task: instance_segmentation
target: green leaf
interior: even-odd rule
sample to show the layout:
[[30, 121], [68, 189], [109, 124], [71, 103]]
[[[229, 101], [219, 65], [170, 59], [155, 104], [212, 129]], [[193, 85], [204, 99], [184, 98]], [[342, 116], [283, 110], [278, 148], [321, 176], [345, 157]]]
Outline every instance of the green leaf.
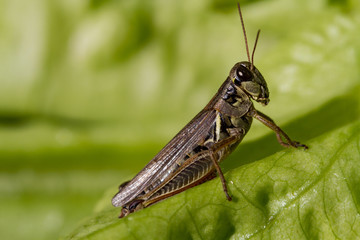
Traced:
[[238, 168], [225, 175], [234, 201], [228, 202], [225, 198], [220, 182], [218, 178], [173, 197], [121, 219], [116, 219], [119, 209], [105, 210], [89, 221], [73, 233], [68, 239], [249, 239], [354, 239], [360, 236], [360, 172], [360, 123], [347, 126], [324, 135], [309, 142], [310, 149], [306, 151], [298, 149], [290, 149], [284, 150], [262, 160]]

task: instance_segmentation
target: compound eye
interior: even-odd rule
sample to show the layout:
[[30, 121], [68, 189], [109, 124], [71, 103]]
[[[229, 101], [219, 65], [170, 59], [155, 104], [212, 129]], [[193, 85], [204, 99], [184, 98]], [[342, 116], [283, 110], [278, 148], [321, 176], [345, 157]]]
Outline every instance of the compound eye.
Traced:
[[236, 85], [240, 85], [241, 83], [242, 82], [247, 81], [251, 81], [253, 77], [252, 73], [245, 67], [241, 65], [237, 68], [236, 72], [234, 82]]

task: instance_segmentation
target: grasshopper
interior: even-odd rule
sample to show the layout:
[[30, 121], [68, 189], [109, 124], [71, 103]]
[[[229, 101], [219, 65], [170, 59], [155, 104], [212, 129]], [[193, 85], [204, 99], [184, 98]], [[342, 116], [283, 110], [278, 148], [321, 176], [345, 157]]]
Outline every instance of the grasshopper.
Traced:
[[116, 207], [122, 206], [120, 218], [181, 192], [187, 189], [205, 182], [219, 175], [227, 200], [232, 200], [227, 188], [226, 181], [219, 165], [237, 146], [242, 140], [251, 127], [253, 117], [275, 132], [278, 141], [282, 146], [307, 149], [307, 145], [291, 140], [287, 134], [268, 116], [255, 109], [252, 100], [265, 105], [269, 104], [269, 91], [266, 82], [260, 72], [254, 65], [254, 55], [260, 31], [257, 34], [251, 58], [249, 52], [244, 22], [239, 3], [238, 10], [243, 32], [248, 60], [236, 63], [230, 71], [229, 75], [210, 102], [143, 168], [133, 179], [120, 185], [119, 192], [112, 198], [112, 204]]

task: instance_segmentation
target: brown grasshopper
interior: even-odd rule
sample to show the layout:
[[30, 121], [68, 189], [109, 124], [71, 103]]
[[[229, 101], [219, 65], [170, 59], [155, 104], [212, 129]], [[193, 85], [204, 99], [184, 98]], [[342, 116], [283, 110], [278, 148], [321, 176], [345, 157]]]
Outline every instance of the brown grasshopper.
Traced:
[[112, 200], [112, 204], [116, 207], [122, 206], [120, 218], [181, 192], [187, 189], [205, 182], [219, 175], [227, 199], [231, 201], [224, 176], [219, 165], [221, 161], [233, 151], [242, 140], [251, 127], [253, 117], [275, 131], [278, 142], [285, 147], [302, 147], [307, 149], [306, 145], [291, 140], [285, 132], [278, 127], [272, 119], [254, 108], [252, 99], [266, 106], [269, 101], [269, 93], [266, 82], [254, 64], [253, 58], [260, 30], [257, 34], [251, 58], [249, 52], [245, 28], [239, 4], [238, 8], [244, 36], [248, 60], [236, 63], [214, 97], [210, 101], [201, 112], [196, 115], [138, 174], [130, 181], [124, 183], [119, 187], [119, 191]]

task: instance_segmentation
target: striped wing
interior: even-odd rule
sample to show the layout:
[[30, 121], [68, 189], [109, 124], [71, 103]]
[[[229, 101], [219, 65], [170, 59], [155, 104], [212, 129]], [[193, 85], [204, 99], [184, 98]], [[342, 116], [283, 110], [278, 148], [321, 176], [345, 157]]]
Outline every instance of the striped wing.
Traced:
[[196, 146], [197, 146], [199, 142], [203, 141], [206, 136], [215, 122], [216, 116], [216, 110], [209, 108], [202, 111], [198, 114], [174, 137], [140, 172], [116, 194], [112, 200], [112, 204], [115, 206], [123, 206], [127, 203], [135, 198], [142, 192], [152, 183], [155, 181], [161, 181], [167, 178], [172, 173], [173, 165], [176, 164], [176, 160], [181, 159]]

